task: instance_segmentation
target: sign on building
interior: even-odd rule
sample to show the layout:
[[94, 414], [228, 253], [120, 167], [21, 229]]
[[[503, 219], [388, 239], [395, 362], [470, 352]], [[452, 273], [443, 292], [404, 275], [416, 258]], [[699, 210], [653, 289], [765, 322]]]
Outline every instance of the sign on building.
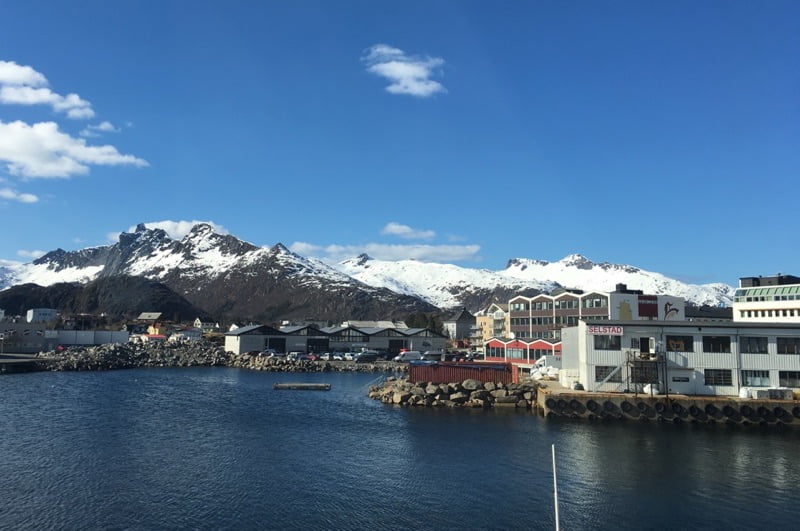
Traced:
[[607, 326], [597, 325], [595, 326], [588, 326], [587, 330], [590, 335], [608, 335], [623, 336], [623, 326]]

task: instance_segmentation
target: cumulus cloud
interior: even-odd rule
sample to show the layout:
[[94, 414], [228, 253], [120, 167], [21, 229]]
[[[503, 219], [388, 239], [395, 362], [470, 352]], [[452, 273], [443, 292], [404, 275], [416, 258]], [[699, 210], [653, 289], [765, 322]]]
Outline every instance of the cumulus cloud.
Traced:
[[326, 246], [320, 246], [305, 242], [295, 242], [289, 247], [292, 251], [302, 255], [314, 257], [329, 263], [335, 263], [362, 254], [367, 254], [375, 259], [384, 260], [395, 260], [412, 259], [425, 262], [447, 263], [454, 262], [477, 261], [479, 258], [477, 254], [480, 250], [480, 245], [395, 245], [376, 243], [368, 243], [364, 245], [342, 245], [334, 244]]
[[[144, 226], [149, 229], [161, 229], [165, 231], [170, 238], [178, 240], [187, 235], [196, 224], [207, 224], [211, 226], [216, 233], [223, 235], [229, 234], [228, 230], [222, 226], [211, 221], [200, 221], [196, 220], [190, 221], [183, 220], [179, 221], [165, 220], [164, 221], [150, 222], [144, 223]], [[132, 233], [136, 231], [136, 226], [131, 226], [126, 232]], [[116, 235], [115, 240], [118, 239], [119, 233], [115, 233]]]
[[102, 133], [114, 132], [118, 132], [121, 130], [115, 127], [108, 121], [104, 121], [99, 124], [95, 125], [90, 125], [80, 132], [80, 136], [85, 137], [98, 137]]
[[386, 79], [391, 83], [385, 88], [389, 92], [395, 94], [405, 94], [425, 98], [440, 92], [447, 93], [446, 88], [440, 83], [429, 78], [439, 71], [444, 62], [442, 58], [409, 56], [404, 51], [385, 44], [376, 44], [369, 48], [361, 59], [366, 66], [367, 71]]
[[395, 222], [390, 222], [381, 230], [381, 234], [397, 236], [406, 239], [421, 239], [426, 240], [433, 239], [436, 233], [432, 230], [422, 230], [414, 229], [409, 226]]
[[49, 105], [57, 112], [64, 112], [69, 118], [78, 119], [85, 119], [92, 118], [95, 114], [89, 102], [81, 98], [78, 94], [71, 93], [64, 96], [51, 90], [46, 77], [29, 66], [19, 65], [12, 61], [0, 61], [0, 103], [26, 105]]
[[4, 188], [0, 188], [0, 199], [16, 201], [23, 203], [33, 203], [38, 202], [39, 198], [35, 195], [27, 193], [20, 193], [15, 190], [11, 188], [6, 187]]
[[89, 165], [104, 165], [108, 166], [129, 165], [140, 167], [149, 166], [146, 161], [131, 155], [121, 154], [112, 145], [94, 146], [87, 145], [85, 140], [76, 138], [60, 131], [58, 124], [51, 122], [43, 122], [30, 125], [21, 121], [5, 123], [0, 119], [0, 164], [4, 163], [8, 172], [13, 175], [31, 178], [66, 178], [75, 175], [83, 175], [89, 173]]
[[4, 61], [0, 60], [0, 85], [18, 85], [43, 86], [48, 84], [46, 77], [29, 66], [19, 65], [12, 61]]
[[36, 259], [42, 256], [47, 253], [45, 251], [37, 250], [18, 250], [17, 253], [18, 256], [29, 259]]

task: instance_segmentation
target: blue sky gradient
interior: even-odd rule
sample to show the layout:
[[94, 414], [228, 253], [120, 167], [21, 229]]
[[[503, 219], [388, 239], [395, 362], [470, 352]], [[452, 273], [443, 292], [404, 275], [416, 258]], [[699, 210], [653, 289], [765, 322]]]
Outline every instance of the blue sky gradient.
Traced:
[[577, 252], [595, 261], [630, 264], [693, 282], [737, 282], [738, 277], [780, 272], [800, 275], [797, 209], [800, 125], [800, 3], [732, 1], [678, 2], [357, 2], [5, 1], [0, 8], [0, 216], [6, 229], [0, 243], [0, 259], [28, 261], [42, 251], [108, 244], [115, 234], [141, 222], [212, 221], [234, 235], [261, 246], [281, 242], [303, 254], [335, 260], [365, 251], [383, 260], [406, 257], [500, 270], [514, 256], [554, 261]]

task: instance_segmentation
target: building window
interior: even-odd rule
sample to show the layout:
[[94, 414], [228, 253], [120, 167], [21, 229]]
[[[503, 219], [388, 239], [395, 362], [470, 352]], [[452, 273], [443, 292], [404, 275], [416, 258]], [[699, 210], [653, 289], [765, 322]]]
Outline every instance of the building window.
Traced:
[[777, 354], [800, 354], [800, 338], [792, 337], [777, 337]]
[[526, 349], [510, 348], [506, 352], [507, 358], [512, 359], [525, 359]]
[[705, 385], [712, 386], [732, 386], [732, 371], [725, 369], [704, 369], [704, 375]]
[[639, 349], [640, 347], [640, 338], [638, 337], [631, 337], [630, 340], [630, 348], [633, 349]]
[[742, 380], [742, 385], [752, 387], [770, 387], [770, 376], [769, 371], [763, 370], [741, 370]]
[[606, 382], [622, 383], [622, 370], [614, 366], [595, 366], [595, 382], [601, 382], [607, 378], [612, 371], [616, 371]]
[[796, 388], [800, 388], [800, 371], [779, 371], [779, 386], [783, 387]]
[[621, 350], [621, 336], [601, 335], [594, 335], [594, 346], [595, 350]]
[[670, 352], [694, 352], [694, 340], [693, 336], [671, 336], [669, 334], [666, 338], [666, 350]]
[[703, 336], [703, 352], [710, 353], [731, 353], [731, 340], [730, 336]]
[[768, 342], [767, 337], [752, 337], [744, 336], [739, 338], [740, 352], [743, 353], [764, 354], [768, 354]]
[[594, 297], [590, 298], [583, 299], [583, 308], [596, 308], [607, 307], [608, 303], [607, 299], [603, 297]]

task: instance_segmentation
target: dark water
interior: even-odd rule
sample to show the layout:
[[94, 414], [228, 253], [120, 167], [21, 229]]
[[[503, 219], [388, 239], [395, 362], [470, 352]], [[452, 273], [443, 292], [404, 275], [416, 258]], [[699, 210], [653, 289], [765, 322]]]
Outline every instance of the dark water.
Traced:
[[[7, 375], [0, 378], [0, 529], [554, 529], [550, 444], [557, 444], [561, 529], [796, 529], [800, 510], [800, 431], [757, 428], [589, 423], [545, 420], [529, 414], [504, 411], [452, 411], [399, 409], [366, 399], [366, 387], [376, 374], [279, 375], [238, 370], [205, 368], [136, 370], [99, 373], [47, 373]], [[334, 386], [330, 392], [272, 391], [275, 381], [328, 381]]]

